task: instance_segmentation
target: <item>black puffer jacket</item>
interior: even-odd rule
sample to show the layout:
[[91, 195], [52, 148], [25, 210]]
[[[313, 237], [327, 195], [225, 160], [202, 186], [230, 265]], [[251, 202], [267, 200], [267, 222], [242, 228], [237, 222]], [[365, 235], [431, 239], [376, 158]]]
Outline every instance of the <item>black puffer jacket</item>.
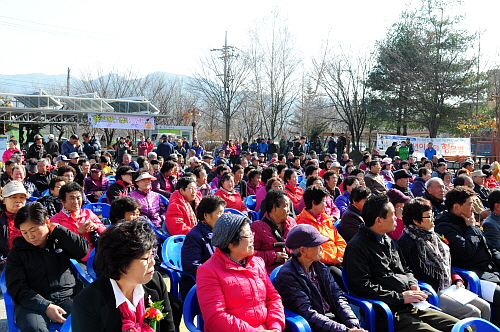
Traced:
[[16, 304], [44, 314], [49, 303], [57, 304], [75, 296], [79, 285], [71, 269], [69, 259], [82, 259], [86, 255], [90, 245], [84, 237], [70, 231], [63, 226], [59, 225], [54, 228], [44, 249], [29, 244], [23, 237], [19, 237], [14, 240], [14, 245], [9, 254], [6, 265], [5, 272], [7, 288]]
[[459, 268], [474, 271], [482, 279], [494, 282], [500, 282], [498, 275], [498, 268], [500, 265], [500, 252], [493, 248], [489, 248], [486, 240], [481, 229], [476, 226], [467, 226], [464, 219], [461, 217], [449, 212], [444, 212], [442, 216], [436, 221], [435, 231], [439, 236], [443, 235], [449, 243], [452, 265]]
[[323, 264], [319, 262], [313, 262], [313, 268], [318, 276], [322, 294], [327, 302], [330, 306], [330, 311], [335, 315], [336, 321], [329, 319], [325, 314], [320, 295], [313, 283], [307, 275], [297, 258], [294, 257], [285, 263], [279, 272], [275, 281], [275, 286], [281, 296], [284, 307], [304, 317], [311, 327], [312, 331], [330, 331], [343, 332], [355, 327], [359, 327], [359, 322], [342, 293], [342, 291], [335, 282], [327, 267]]

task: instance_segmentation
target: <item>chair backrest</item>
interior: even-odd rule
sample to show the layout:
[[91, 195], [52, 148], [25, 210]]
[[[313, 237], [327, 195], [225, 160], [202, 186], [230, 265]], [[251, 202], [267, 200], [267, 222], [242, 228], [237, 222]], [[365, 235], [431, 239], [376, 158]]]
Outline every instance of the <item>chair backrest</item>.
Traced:
[[276, 267], [272, 272], [269, 277], [271, 281], [273, 284], [274, 286], [275, 279], [279, 271], [282, 267], [284, 265], [280, 265]]
[[93, 282], [95, 280], [88, 273], [84, 271], [84, 270], [80, 264], [74, 259], [70, 259], [70, 264], [73, 271], [77, 278], [86, 286]]
[[49, 196], [50, 194], [50, 189], [46, 189], [46, 190], [42, 192], [41, 196], [43, 197], [45, 196]]
[[255, 210], [256, 204], [256, 195], [251, 195], [246, 197], [244, 203], [246, 207], [250, 210]]
[[110, 214], [110, 205], [105, 203], [91, 203], [83, 206], [82, 208], [88, 209], [90, 210], [100, 218], [109, 218]]
[[235, 209], [229, 208], [225, 208], [224, 213], [230, 213], [238, 215], [245, 217], [248, 217], [240, 211], [239, 211]]
[[167, 199], [165, 196], [164, 196], [160, 194], [159, 194], [161, 202], [164, 204], [166, 209], [168, 209], [169, 203], [168, 197]]
[[217, 189], [212, 189], [212, 195], [216, 194], [214, 193], [219, 189], [215, 188]]
[[171, 236], [163, 243], [161, 254], [162, 254], [162, 258], [165, 264], [169, 267], [175, 270], [178, 269], [182, 270], [181, 255], [181, 250], [185, 239], [185, 235], [174, 235], [176, 236]]
[[191, 288], [185, 300], [183, 306], [183, 315], [184, 323], [187, 329], [192, 332], [203, 332], [204, 328], [204, 323], [198, 301], [196, 291], [196, 285]]
[[108, 201], [106, 195], [107, 194], [103, 194], [98, 200], [97, 202], [100, 203], [106, 203], [107, 205]]
[[461, 320], [455, 324], [451, 331], [452, 332], [461, 332], [465, 331], [466, 328], [470, 326], [474, 326], [476, 327], [475, 331], [486, 332], [496, 332], [500, 331], [500, 329], [490, 322], [480, 318], [475, 318], [470, 317], [472, 318], [466, 318]]
[[453, 267], [453, 268], [458, 275], [462, 278], [467, 281], [467, 286], [470, 291], [480, 296], [481, 296], [481, 286], [479, 278], [475, 272]]
[[71, 315], [72, 314], [70, 314], [64, 323], [59, 331], [60, 332], [72, 332], [71, 319], [72, 321]]
[[97, 274], [94, 268], [95, 253], [95, 249], [92, 249], [90, 253], [89, 254], [87, 261], [87, 272], [94, 280], [98, 278]]

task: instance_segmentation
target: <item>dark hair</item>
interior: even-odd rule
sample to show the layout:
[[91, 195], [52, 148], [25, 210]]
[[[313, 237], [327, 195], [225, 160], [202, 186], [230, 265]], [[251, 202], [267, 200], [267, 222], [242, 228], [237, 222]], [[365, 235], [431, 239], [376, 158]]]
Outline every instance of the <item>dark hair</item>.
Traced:
[[288, 165], [286, 164], [278, 164], [276, 167], [277, 174], [280, 174], [281, 173], [283, 169], [287, 169], [288, 167]]
[[229, 172], [225, 172], [227, 173], [223, 173], [219, 180], [218, 184], [218, 188], [222, 188], [223, 187], [223, 183], [231, 178], [235, 179], [234, 178], [234, 174]]
[[403, 165], [409, 165], [409, 162], [406, 160], [404, 160], [400, 162], [400, 167], [401, 169]]
[[121, 166], [117, 169], [115, 178], [117, 179], [115, 180], [122, 180], [122, 176], [126, 174], [131, 170], [133, 170], [134, 169], [130, 166], [126, 165], [125, 166]]
[[199, 221], [203, 221], [205, 218], [204, 214], [210, 214], [212, 213], [220, 206], [226, 207], [226, 201], [220, 197], [219, 196], [211, 195], [206, 195], [200, 202], [196, 210], [196, 214], [197, 218]]
[[469, 197], [473, 197], [477, 194], [471, 189], [467, 187], [463, 186], [458, 186], [451, 190], [446, 194], [445, 204], [447, 208], [447, 209], [450, 213], [452, 209], [454, 204], [456, 204], [463, 205]]
[[247, 176], [249, 181], [251, 181], [254, 177], [258, 175], [262, 175], [262, 172], [260, 168], [256, 168], [258, 169], [255, 169], [249, 172], [249, 174]]
[[184, 176], [185, 177], [180, 178], [177, 183], [176, 186], [176, 190], [184, 189], [185, 190], [188, 186], [191, 183], [195, 183], [195, 181], [192, 177], [188, 177]]
[[464, 169], [460, 169], [459, 171], [458, 169], [456, 176], [459, 177], [459, 176], [464, 174], [468, 175], [468, 170]]
[[49, 191], [54, 189], [56, 184], [59, 182], [63, 182], [63, 180], [66, 184], [66, 178], [61, 176], [56, 176], [50, 180], [49, 187]]
[[469, 177], [466, 175], [459, 175], [461, 176], [457, 176], [454, 181], [454, 186], [458, 187], [459, 186], [464, 186], [465, 184], [465, 180]]
[[337, 172], [333, 170], [330, 170], [326, 171], [323, 175], [323, 179], [326, 181], [330, 180], [330, 178], [334, 175], [336, 175], [338, 179], [339, 176]]
[[[239, 234], [242, 232], [243, 228], [245, 225], [250, 223], [250, 220], [247, 218], [242, 218], [242, 221], [239, 228], [235, 233], [233, 237], [229, 243], [235, 245], [233, 246], [238, 246], [240, 243], [242, 239], [241, 235]], [[222, 252], [226, 254], [230, 254], [230, 251], [229, 246], [225, 248], [219, 248]]]
[[101, 155], [99, 159], [100, 163], [105, 163], [109, 164], [110, 162], [110, 161], [109, 157], [108, 157], [104, 155]]
[[94, 264], [96, 269], [108, 278], [116, 280], [120, 279], [121, 274], [125, 274], [134, 259], [137, 259], [156, 246], [157, 238], [154, 232], [145, 220], [139, 218], [135, 221], [127, 221], [119, 223], [110, 227], [100, 235], [99, 244], [97, 248], [95, 260]]
[[440, 177], [443, 181], [445, 179], [443, 178], [447, 175], [448, 175], [453, 178], [453, 176], [451, 172], [447, 171], [446, 171], [442, 173], [441, 172]]
[[62, 176], [66, 173], [68, 172], [72, 172], [75, 177], [76, 175], [76, 171], [72, 166], [64, 165], [57, 169], [57, 176]]
[[216, 173], [220, 175], [221, 173], [225, 172], [229, 172], [230, 170], [230, 168], [225, 164], [217, 166], [216, 171]]
[[370, 169], [374, 166], [378, 164], [379, 164], [381, 163], [377, 160], [373, 160], [369, 162], [368, 165], [369, 169]]
[[85, 158], [82, 158], [78, 160], [78, 165], [81, 166], [84, 164], [82, 163], [89, 162], [89, 159]]
[[414, 224], [413, 220], [417, 221], [420, 224], [422, 221], [422, 217], [424, 212], [432, 210], [432, 206], [429, 200], [427, 200], [421, 197], [411, 199], [405, 203], [403, 210], [403, 217], [402, 217], [404, 225], [408, 226]]
[[115, 199], [111, 205], [110, 210], [110, 214], [109, 219], [111, 224], [115, 224], [120, 221], [124, 219], [126, 212], [132, 212], [138, 209], [140, 210], [142, 206], [138, 200], [130, 196], [122, 196]]
[[343, 190], [345, 191], [347, 190], [347, 186], [352, 186], [356, 180], [358, 180], [356, 176], [347, 176], [349, 177], [345, 178], [342, 184], [343, 186]]
[[316, 180], [320, 180], [323, 184], [322, 179], [322, 178], [318, 176], [309, 176], [311, 177], [307, 178], [306, 183], [306, 188], [312, 185]]
[[495, 207], [495, 203], [500, 203], [500, 188], [495, 188], [497, 189], [492, 190], [489, 196], [488, 197], [488, 206], [489, 206], [491, 211], [493, 211]]
[[287, 193], [282, 190], [277, 189], [273, 189], [268, 191], [266, 195], [264, 200], [265, 212], [270, 213], [274, 207], [279, 207], [283, 202], [283, 201], [287, 199]]
[[59, 198], [61, 201], [65, 201], [66, 199], [66, 194], [72, 192], [77, 191], [81, 192], [83, 199], [84, 191], [83, 193], [83, 188], [76, 182], [69, 182], [62, 186], [59, 192]]
[[290, 168], [286, 170], [284, 174], [284, 178], [285, 182], [288, 182], [292, 176], [293, 173], [297, 174], [297, 173], [295, 169], [290, 169]]
[[322, 187], [314, 186], [310, 186], [312, 187], [307, 188], [303, 196], [305, 207], [308, 210], [312, 208], [314, 202], [316, 205], [321, 203], [321, 202], [325, 197], [329, 195], [329, 194], [326, 188]]
[[301, 159], [297, 156], [295, 156], [291, 159], [292, 163], [293, 163], [298, 160], [299, 160]]
[[282, 185], [283, 183], [283, 182], [281, 178], [277, 177], [272, 177], [274, 178], [269, 179], [266, 184], [265, 187], [266, 185], [266, 191], [267, 191], [271, 190], [273, 183], [277, 181], [281, 183]]
[[46, 208], [39, 202], [33, 202], [20, 208], [16, 214], [14, 220], [14, 226], [18, 229], [20, 229], [20, 225], [25, 222], [30, 221], [38, 225], [44, 225], [48, 217], [48, 213]]
[[232, 167], [231, 171], [234, 175], [237, 171], [242, 170], [244, 171], [244, 167], [240, 165], [242, 164], [236, 164]]
[[419, 177], [423, 177], [423, 176], [428, 174], [432, 171], [429, 169], [424, 167], [420, 167], [418, 171], [418, 175]]
[[17, 164], [17, 161], [14, 161], [10, 159], [5, 162], [5, 166], [10, 166], [12, 164]]
[[354, 188], [353, 188], [349, 198], [350, 200], [351, 204], [355, 202], [360, 202], [361, 200], [366, 199], [371, 195], [371, 191], [368, 187], [364, 186], [358, 186]]
[[437, 168], [444, 166], [446, 166], [446, 163], [442, 162], [438, 162], [436, 165]]
[[139, 166], [139, 168], [144, 168], [144, 163], [147, 159], [147, 157], [145, 156], [138, 156], [137, 160], [136, 161]]
[[390, 203], [389, 199], [387, 195], [381, 193], [381, 194], [370, 195], [365, 202], [362, 212], [362, 216], [366, 226], [371, 227], [373, 226], [377, 217], [386, 218], [387, 214], [389, 210], [388, 203]]
[[349, 175], [357, 177], [357, 175], [361, 173], [362, 174], [364, 175], [365, 173], [364, 171], [358, 168], [357, 168], [352, 171], [351, 172]]
[[202, 170], [203, 171], [207, 172], [206, 171], [204, 167], [200, 165], [197, 166], [192, 169], [192, 173], [198, 178], [200, 178]]
[[310, 165], [306, 167], [305, 171], [305, 175], [306, 177], [312, 175], [314, 171], [316, 171], [320, 169], [316, 166], [314, 165]]
[[[273, 167], [268, 167], [261, 172], [262, 178], [261, 176], [261, 181], [265, 184], [271, 178], [272, 178], [275, 173], [277, 174], [277, 168]], [[250, 177], [249, 178], [250, 180]]]
[[177, 165], [178, 164], [171, 160], [169, 160], [164, 162], [160, 170], [160, 173], [164, 174], [172, 169], [177, 166]]
[[72, 134], [70, 137], [70, 139], [74, 139], [78, 140], [79, 138], [76, 134]]
[[425, 160], [423, 163], [424, 168], [426, 164], [431, 164], [432, 167], [432, 163], [433, 164], [431, 160]]

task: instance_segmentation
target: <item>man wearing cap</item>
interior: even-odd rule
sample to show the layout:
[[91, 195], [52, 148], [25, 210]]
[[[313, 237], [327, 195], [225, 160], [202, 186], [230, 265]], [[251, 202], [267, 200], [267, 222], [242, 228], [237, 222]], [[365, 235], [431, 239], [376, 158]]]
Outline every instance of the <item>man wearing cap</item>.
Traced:
[[30, 146], [25, 156], [26, 160], [29, 159], [33, 158], [38, 160], [42, 158], [46, 154], [45, 149], [43, 143], [43, 137], [38, 134], [34, 136], [34, 138], [35, 142]]
[[163, 138], [163, 142], [158, 145], [157, 149], [157, 153], [158, 155], [163, 157], [165, 161], [174, 151], [173, 147], [167, 140], [168, 138], [166, 134], [163, 134], [161, 137], [162, 140]]
[[174, 149], [179, 155], [180, 153], [185, 160], [187, 153], [187, 152], [183, 145], [182, 139], [178, 139], [176, 144], [174, 148]]
[[385, 193], [387, 190], [384, 179], [380, 174], [381, 166], [379, 161], [371, 161], [368, 163], [369, 171], [365, 176], [364, 180], [366, 185], [371, 191], [371, 192], [376, 194], [379, 193]]
[[199, 159], [203, 158], [202, 157], [205, 153], [204, 148], [200, 145], [199, 141], [195, 139], [193, 142], [193, 146], [190, 148], [195, 151], [195, 157], [197, 157]]
[[484, 186], [484, 179], [486, 175], [480, 170], [479, 170], [472, 172], [472, 179], [474, 183], [474, 190], [485, 207], [489, 207], [488, 198], [491, 192], [490, 189]]
[[36, 167], [37, 169], [37, 173], [33, 174], [29, 177], [29, 181], [33, 183], [37, 188], [40, 193], [42, 193], [49, 188], [50, 181], [56, 176], [48, 171], [49, 163], [47, 159], [43, 158], [43, 159], [38, 160]]
[[54, 140], [54, 136], [53, 134], [49, 134], [48, 137], [48, 141], [49, 142], [45, 143], [44, 149], [45, 147], [45, 152], [52, 155], [55, 152], [59, 152], [59, 144], [55, 141]]
[[312, 330], [320, 332], [341, 331], [367, 331], [359, 327], [359, 321], [351, 309], [341, 290], [330, 273], [328, 268], [320, 261], [323, 252], [321, 244], [330, 240], [319, 233], [317, 229], [309, 225], [302, 224], [294, 227], [289, 233], [285, 243], [287, 248], [292, 249], [292, 258], [285, 263], [278, 273], [275, 282], [275, 286], [281, 296], [285, 308], [303, 317], [309, 324]]
[[69, 166], [73, 167], [74, 168], [78, 165], [78, 161], [79, 157], [80, 157], [78, 152], [71, 152], [69, 156]]
[[[421, 310], [411, 304], [425, 301], [428, 295], [419, 289], [418, 282], [406, 265], [396, 244], [386, 233], [393, 231], [396, 225], [396, 218], [394, 206], [389, 202], [389, 198], [383, 193], [369, 196], [364, 205], [362, 215], [365, 223], [351, 240], [345, 251], [343, 266], [343, 271], [345, 275], [346, 286], [353, 295], [385, 302], [392, 311], [395, 331], [450, 331], [458, 320], [437, 310], [429, 309]], [[376, 314], [376, 320], [385, 320], [385, 314]], [[386, 322], [377, 321], [377, 325], [381, 328], [387, 327]]]
[[67, 156], [65, 157], [69, 157], [70, 153], [73, 152], [80, 152], [82, 151], [82, 147], [80, 142], [78, 136], [74, 134], [72, 134], [69, 139], [68, 141], [64, 142], [61, 146], [61, 154]]
[[413, 177], [412, 176], [407, 170], [402, 169], [395, 172], [394, 173], [394, 178], [395, 182], [392, 187], [392, 188], [396, 189], [400, 191], [405, 195], [411, 197], [409, 198], [414, 198], [414, 197], [411, 191], [408, 186], [409, 184], [409, 178]]

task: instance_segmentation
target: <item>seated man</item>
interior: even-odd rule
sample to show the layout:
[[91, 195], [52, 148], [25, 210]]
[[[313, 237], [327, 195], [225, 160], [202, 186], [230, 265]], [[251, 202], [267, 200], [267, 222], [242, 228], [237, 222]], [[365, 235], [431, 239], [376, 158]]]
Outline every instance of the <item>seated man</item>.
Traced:
[[473, 189], [476, 193], [478, 197], [481, 201], [483, 206], [488, 207], [489, 207], [488, 202], [488, 198], [490, 194], [490, 189], [484, 186], [484, 180], [486, 176], [481, 170], [477, 170], [472, 173], [472, 179], [474, 184], [474, 188]]
[[446, 192], [446, 188], [443, 182], [440, 178], [430, 178], [425, 184], [426, 190], [423, 197], [431, 202], [432, 206], [432, 210], [434, 215], [436, 219], [440, 217], [445, 210], [446, 212], [446, 206], [444, 200]]
[[490, 216], [485, 219], [483, 223], [483, 229], [484, 235], [490, 248], [500, 251], [500, 189], [494, 189], [491, 193], [488, 199], [489, 207], [490, 205], [491, 212]]
[[495, 247], [488, 247], [486, 238], [474, 216], [474, 208], [472, 198], [477, 195], [471, 188], [463, 186], [459, 186], [448, 192], [446, 196], [446, 203], [448, 210], [440, 218], [435, 221], [435, 231], [438, 235], [442, 236], [449, 242], [449, 246], [452, 266], [468, 270], [474, 271], [480, 279], [495, 283], [497, 284], [494, 294], [492, 309], [492, 322], [496, 325], [500, 327], [500, 253]]
[[[351, 240], [346, 249], [343, 263], [345, 278], [348, 282], [347, 287], [354, 295], [366, 298], [383, 301], [390, 307], [394, 317], [394, 327], [396, 331], [450, 331], [458, 319], [436, 310], [430, 309], [420, 310], [411, 304], [424, 301], [428, 295], [419, 289], [418, 283], [404, 262], [396, 244], [386, 233], [393, 231], [396, 225], [395, 209], [386, 195], [378, 194], [369, 197], [364, 204], [362, 215], [365, 223]], [[385, 323], [377, 323], [377, 330], [387, 331]], [[384, 319], [385, 315], [377, 314], [378, 319]]]
[[319, 262], [322, 256], [321, 244], [330, 240], [312, 226], [304, 224], [295, 227], [288, 234], [285, 244], [292, 252], [292, 258], [285, 263], [276, 277], [275, 286], [281, 296], [284, 307], [305, 318], [313, 331], [323, 332], [336, 331], [367, 331], [359, 327], [359, 322], [349, 306], [341, 290], [324, 264]]
[[409, 197], [414, 198], [413, 194], [409, 188], [409, 179], [413, 177], [412, 176], [410, 172], [406, 170], [402, 169], [395, 172], [394, 173], [394, 178], [395, 182], [392, 186], [392, 188], [401, 191], [404, 195]]
[[339, 232], [346, 242], [350, 241], [353, 236], [358, 232], [360, 225], [364, 224], [363, 219], [361, 213], [364, 204], [367, 198], [371, 195], [371, 191], [367, 187], [363, 186], [358, 186], [353, 189], [351, 193], [350, 198], [351, 203], [346, 210], [343, 215], [338, 227]]
[[381, 169], [380, 161], [370, 161], [368, 165], [370, 170], [366, 174], [364, 179], [366, 185], [371, 191], [371, 192], [376, 194], [380, 193], [384, 193], [388, 190], [386, 185], [384, 179], [380, 173]]

